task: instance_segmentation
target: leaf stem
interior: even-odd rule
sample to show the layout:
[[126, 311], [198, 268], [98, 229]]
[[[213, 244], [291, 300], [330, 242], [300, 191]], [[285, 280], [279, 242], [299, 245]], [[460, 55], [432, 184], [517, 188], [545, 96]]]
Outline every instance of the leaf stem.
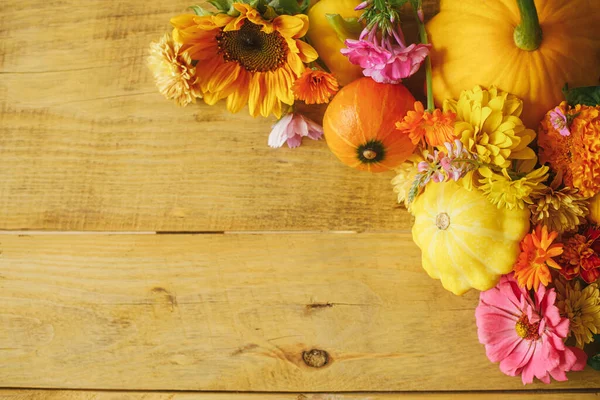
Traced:
[[[432, 71], [431, 58], [429, 54], [425, 60], [426, 76], [427, 98], [427, 111], [432, 112], [435, 108], [434, 100], [433, 96], [432, 77]], [[424, 23], [421, 19], [419, 15], [419, 9], [415, 7], [413, 2], [413, 9], [416, 21], [418, 25], [420, 41], [423, 44], [429, 44], [428, 37]]]

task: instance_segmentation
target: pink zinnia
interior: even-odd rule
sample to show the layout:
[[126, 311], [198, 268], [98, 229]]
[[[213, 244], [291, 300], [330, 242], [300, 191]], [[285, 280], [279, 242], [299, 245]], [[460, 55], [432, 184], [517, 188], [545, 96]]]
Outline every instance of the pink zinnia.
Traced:
[[521, 375], [523, 384], [532, 383], [535, 376], [545, 383], [550, 383], [550, 376], [559, 381], [567, 381], [566, 372], [583, 370], [587, 358], [586, 354], [578, 348], [565, 346], [564, 341], [569, 332], [569, 319], [561, 317], [555, 303], [556, 295], [555, 290], [540, 285], [535, 294], [535, 299], [531, 298], [526, 289], [519, 288], [512, 274], [503, 276], [497, 286], [480, 294], [480, 300], [476, 313], [479, 341], [485, 345], [487, 357], [493, 362], [500, 362], [500, 370], [510, 376]]
[[322, 137], [323, 133], [322, 127], [313, 121], [297, 113], [288, 113], [272, 126], [272, 130], [268, 139], [268, 146], [276, 148], [280, 147], [287, 142], [288, 147], [292, 148], [300, 146], [304, 136], [314, 140], [318, 140]]

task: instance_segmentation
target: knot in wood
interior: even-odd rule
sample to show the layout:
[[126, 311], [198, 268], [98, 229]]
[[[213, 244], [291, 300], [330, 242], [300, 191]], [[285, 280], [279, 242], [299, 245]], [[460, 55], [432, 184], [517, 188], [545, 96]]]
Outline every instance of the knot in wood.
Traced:
[[311, 349], [313, 350], [303, 352], [302, 355], [303, 360], [305, 363], [307, 365], [314, 368], [320, 368], [328, 364], [330, 359], [329, 355], [326, 351], [317, 349]]

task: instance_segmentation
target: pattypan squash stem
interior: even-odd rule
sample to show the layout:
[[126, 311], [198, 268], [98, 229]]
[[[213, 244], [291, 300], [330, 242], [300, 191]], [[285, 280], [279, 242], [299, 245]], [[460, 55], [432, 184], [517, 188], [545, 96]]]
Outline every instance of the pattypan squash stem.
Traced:
[[527, 51], [532, 51], [536, 50], [540, 47], [542, 40], [542, 33], [534, 0], [516, 0], [518, 5], [521, 17], [521, 23], [515, 28], [514, 35], [514, 40], [516, 45], [521, 49]]
[[[431, 57], [427, 56], [425, 63], [426, 73], [427, 100], [427, 111], [432, 112], [434, 111], [435, 107], [433, 95], [432, 78], [432, 72]], [[428, 36], [425, 27], [425, 25], [419, 14], [419, 10], [413, 7], [414, 14], [418, 25], [420, 40], [421, 44], [428, 44]]]

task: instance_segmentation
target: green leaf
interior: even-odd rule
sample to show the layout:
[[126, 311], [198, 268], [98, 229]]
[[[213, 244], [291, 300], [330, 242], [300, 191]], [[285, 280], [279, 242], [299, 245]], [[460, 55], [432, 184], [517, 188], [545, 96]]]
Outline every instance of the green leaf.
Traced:
[[262, 13], [263, 17], [267, 20], [271, 20], [277, 17], [278, 15], [274, 8], [270, 6], [266, 6], [266, 11]]
[[213, 13], [209, 11], [206, 10], [200, 6], [196, 6], [198, 5], [194, 6], [191, 6], [187, 8], [190, 9], [197, 15], [200, 16], [212, 15]]
[[357, 18], [344, 18], [337, 14], [326, 14], [326, 17], [330, 25], [335, 31], [339, 39], [342, 43], [349, 38], [353, 39], [357, 39], [363, 29], [363, 25], [359, 22]]
[[568, 84], [566, 84], [562, 90], [569, 105], [574, 106], [578, 104], [590, 106], [596, 106], [600, 105], [600, 86], [592, 86], [569, 89]]
[[598, 371], [600, 371], [600, 353], [593, 356], [588, 357], [588, 359], [587, 364], [592, 368]]
[[298, 4], [297, 0], [271, 0], [267, 5], [272, 7], [280, 14], [284, 14], [293, 15], [298, 14], [302, 12], [301, 6]]
[[415, 178], [409, 190], [406, 201], [407, 204], [411, 204], [419, 194], [424, 176], [424, 174], [420, 173], [418, 173]]
[[306, 14], [307, 11], [310, 6], [310, 0], [303, 0], [303, 1], [300, 5], [301, 13]]
[[232, 6], [232, 1], [230, 0], [209, 0], [208, 2], [211, 4], [220, 11], [225, 13], [229, 12]]

